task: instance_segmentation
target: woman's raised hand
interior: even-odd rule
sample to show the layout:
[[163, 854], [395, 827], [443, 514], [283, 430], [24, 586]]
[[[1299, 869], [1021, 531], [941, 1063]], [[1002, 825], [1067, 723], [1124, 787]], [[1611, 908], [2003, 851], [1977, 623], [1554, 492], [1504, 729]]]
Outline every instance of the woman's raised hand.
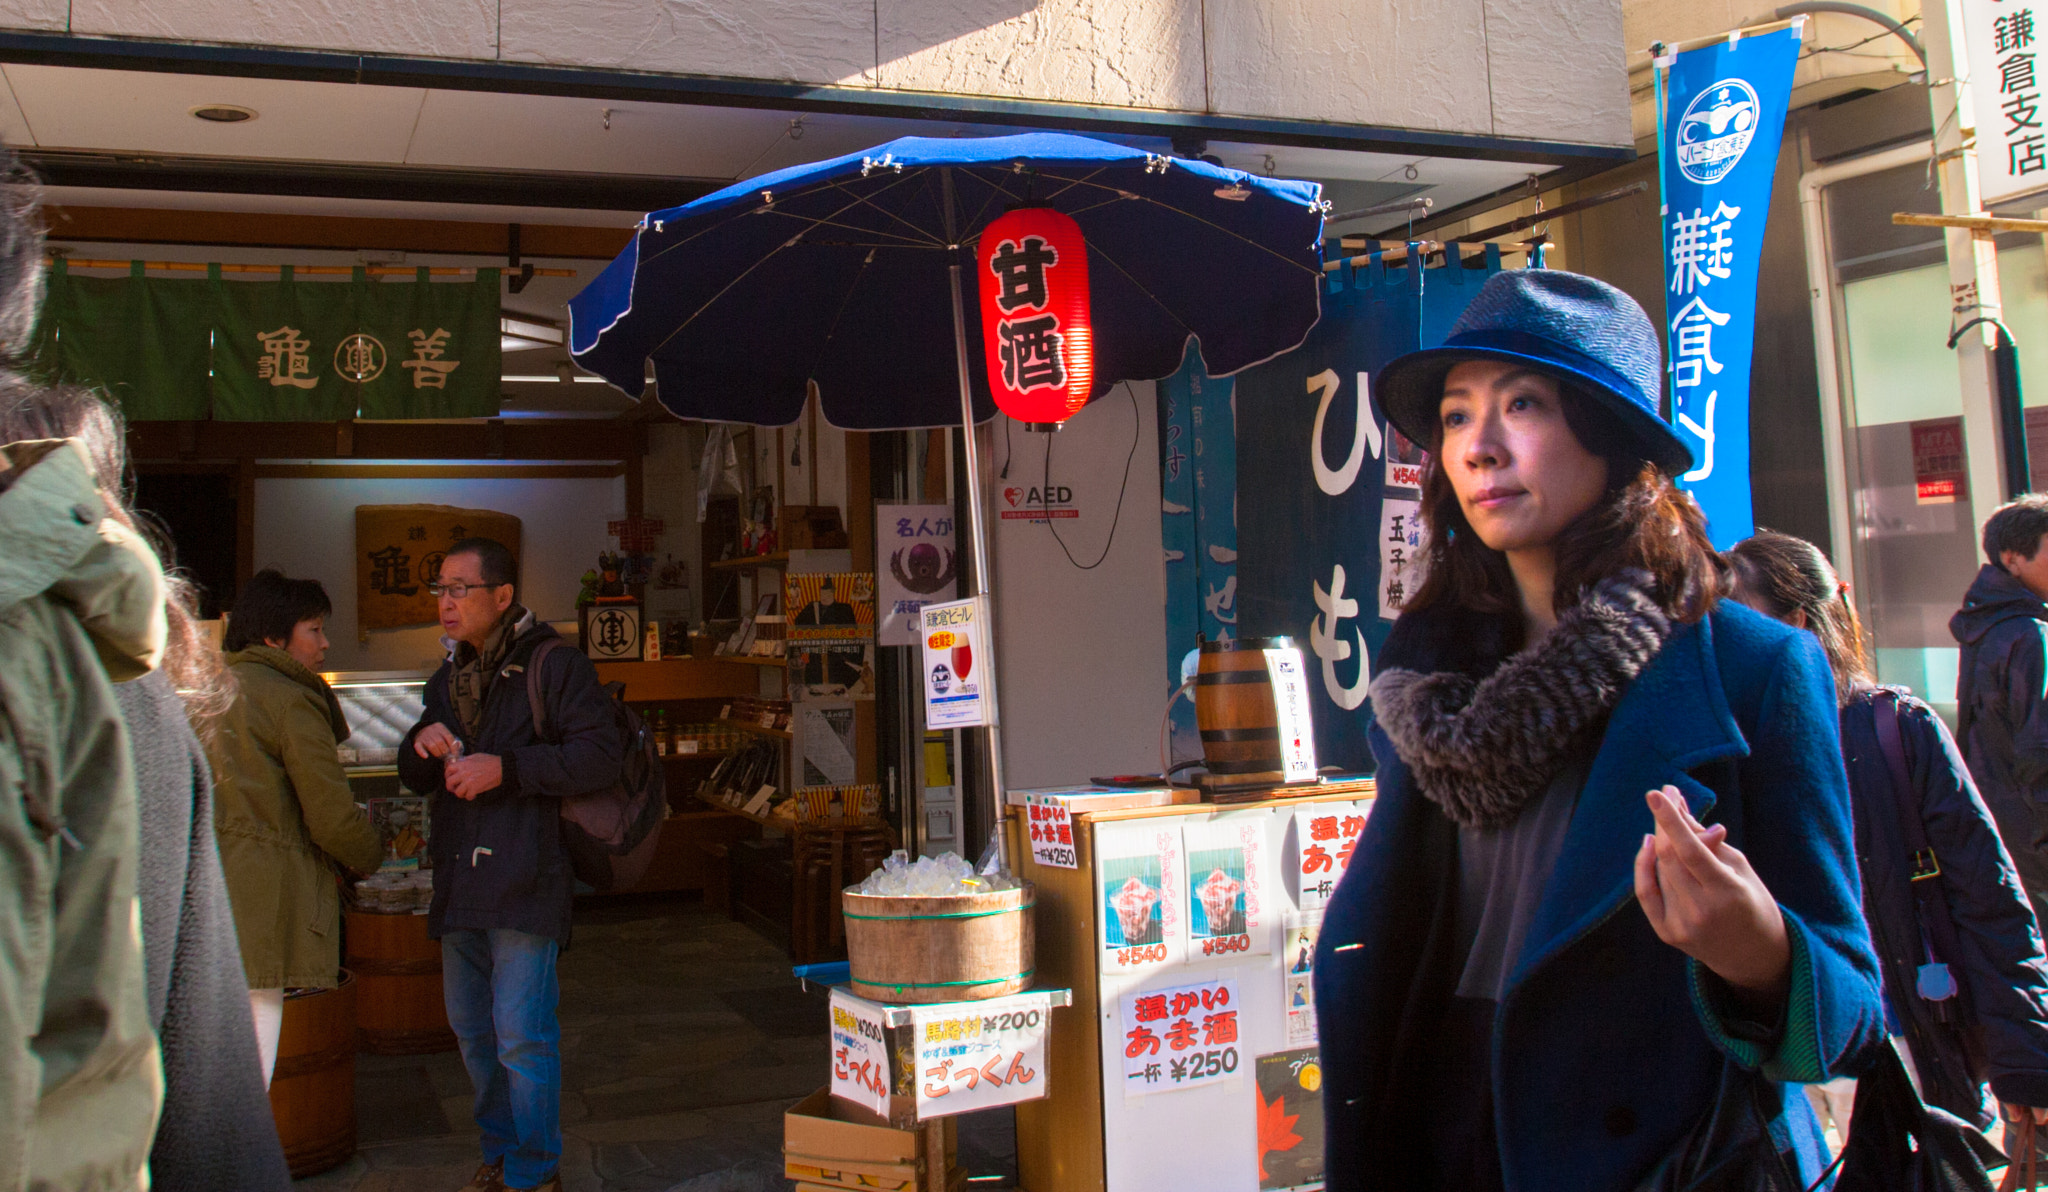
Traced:
[[1791, 956], [1789, 935], [1777, 903], [1742, 853], [1726, 843], [1727, 831], [1721, 824], [1705, 829], [1692, 817], [1678, 789], [1668, 785], [1645, 796], [1656, 823], [1656, 833], [1645, 836], [1635, 860], [1635, 892], [1657, 936], [1705, 966], [1732, 987], [1748, 1009], [1767, 1021], [1775, 1018], [1789, 982]]

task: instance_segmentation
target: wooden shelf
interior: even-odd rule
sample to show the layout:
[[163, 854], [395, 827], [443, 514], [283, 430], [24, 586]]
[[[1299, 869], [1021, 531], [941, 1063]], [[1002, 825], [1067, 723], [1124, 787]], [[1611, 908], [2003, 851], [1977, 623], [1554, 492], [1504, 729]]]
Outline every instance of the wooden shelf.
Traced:
[[784, 656], [765, 657], [746, 655], [719, 656], [714, 660], [730, 662], [736, 664], [780, 671], [786, 671], [788, 659]]
[[739, 807], [727, 805], [700, 793], [693, 792], [692, 797], [701, 804], [716, 811], [746, 819], [765, 826], [787, 830], [796, 826], [788, 821], [779, 821], [770, 816], [750, 813]]
[[757, 669], [727, 660], [678, 657], [657, 662], [622, 661], [595, 663], [600, 683], [619, 682], [625, 684], [625, 698], [634, 703], [755, 695], [758, 690]]
[[767, 728], [747, 721], [731, 719], [722, 719], [714, 722], [721, 725], [732, 727], [751, 734], [786, 741], [793, 741], [793, 733], [789, 730]]
[[763, 568], [780, 569], [787, 565], [789, 556], [787, 552], [778, 552], [773, 554], [744, 557], [713, 562], [707, 565], [707, 570], [727, 572], [748, 572]]

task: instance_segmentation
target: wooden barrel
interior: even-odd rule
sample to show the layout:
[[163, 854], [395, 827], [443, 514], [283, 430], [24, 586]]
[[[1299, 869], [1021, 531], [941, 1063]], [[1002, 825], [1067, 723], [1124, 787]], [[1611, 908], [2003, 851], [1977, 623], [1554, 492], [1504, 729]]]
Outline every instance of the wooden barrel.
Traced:
[[1197, 717], [1207, 770], [1218, 776], [1271, 776], [1276, 783], [1284, 773], [1276, 704], [1263, 650], [1270, 648], [1290, 648], [1294, 643], [1287, 637], [1244, 638], [1233, 642], [1206, 642], [1201, 645], [1195, 689]]
[[274, 1118], [292, 1176], [300, 1178], [332, 1168], [347, 1159], [356, 1150], [355, 1069], [356, 985], [354, 977], [344, 968], [338, 988], [321, 990], [290, 990], [285, 997], [276, 1065], [269, 1093]]
[[853, 992], [881, 1002], [919, 1004], [994, 998], [1029, 989], [1035, 972], [1031, 911], [1035, 903], [1035, 887], [1026, 882], [1021, 888], [982, 894], [922, 898], [863, 895], [847, 889], [842, 897]]
[[458, 1043], [448, 1022], [443, 992], [441, 943], [429, 937], [426, 915], [349, 911], [346, 918], [347, 964], [357, 977], [357, 1038], [360, 1051], [383, 1055], [424, 1054], [454, 1050]]

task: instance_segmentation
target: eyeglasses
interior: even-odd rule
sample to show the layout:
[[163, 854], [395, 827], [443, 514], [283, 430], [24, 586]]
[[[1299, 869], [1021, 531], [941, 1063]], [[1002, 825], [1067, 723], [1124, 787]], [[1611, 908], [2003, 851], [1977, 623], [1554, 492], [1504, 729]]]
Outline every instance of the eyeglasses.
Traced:
[[435, 583], [427, 585], [431, 595], [437, 598], [446, 595], [458, 600], [464, 599], [473, 590], [484, 590], [507, 585], [502, 583], [479, 583], [473, 584], [460, 581], [455, 581], [447, 584]]

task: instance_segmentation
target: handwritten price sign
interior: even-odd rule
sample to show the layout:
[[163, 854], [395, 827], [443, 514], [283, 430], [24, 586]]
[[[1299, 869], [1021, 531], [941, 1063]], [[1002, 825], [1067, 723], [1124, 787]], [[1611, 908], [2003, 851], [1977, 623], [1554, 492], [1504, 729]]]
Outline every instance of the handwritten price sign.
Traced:
[[1127, 993], [1122, 998], [1124, 1089], [1127, 1096], [1173, 1091], [1233, 1078], [1246, 1064], [1240, 1052], [1238, 988], [1235, 974], [1207, 983]]
[[920, 1006], [913, 1011], [912, 1024], [916, 1053], [916, 1098], [918, 1119], [923, 1120], [1043, 1098], [1047, 1095], [1045, 1040], [1050, 1021], [1051, 1002], [1049, 993], [1027, 993], [987, 1001]]
[[1070, 809], [1065, 802], [1055, 796], [1030, 795], [1027, 807], [1033, 861], [1040, 865], [1070, 869], [1078, 868]]
[[1305, 911], [1326, 906], [1339, 880], [1348, 869], [1353, 853], [1365, 826], [1368, 804], [1332, 804], [1298, 811], [1296, 815], [1297, 859], [1301, 908]]
[[887, 1117], [889, 1113], [889, 1067], [883, 1016], [878, 1007], [834, 989], [830, 1007], [830, 1038], [832, 1057], [831, 1094]]

